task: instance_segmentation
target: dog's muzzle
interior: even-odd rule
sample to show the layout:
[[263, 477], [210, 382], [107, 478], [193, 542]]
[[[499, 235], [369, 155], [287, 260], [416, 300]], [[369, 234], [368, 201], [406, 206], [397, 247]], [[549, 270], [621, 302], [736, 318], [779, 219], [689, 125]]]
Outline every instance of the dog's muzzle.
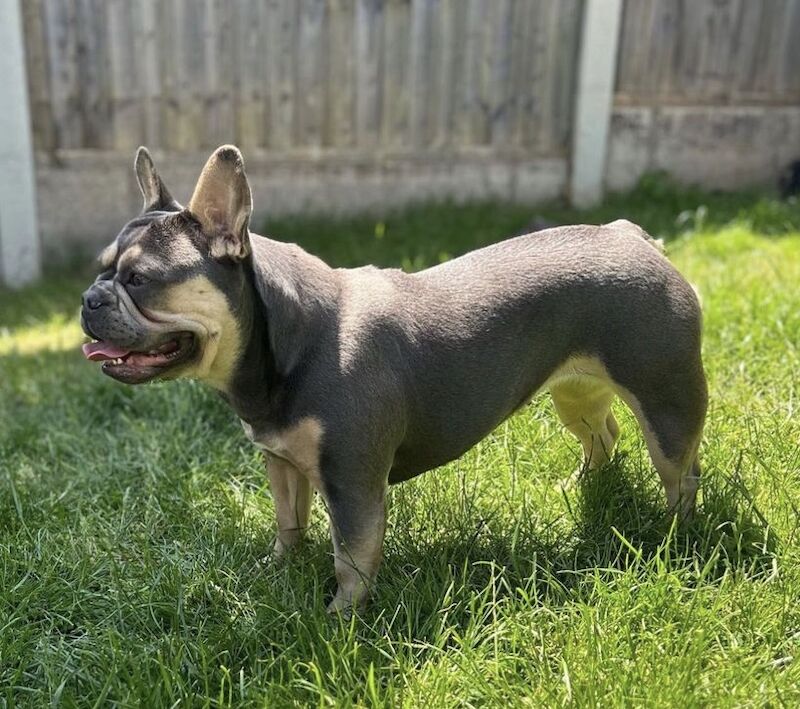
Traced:
[[154, 378], [194, 357], [197, 351], [195, 335], [187, 331], [170, 331], [155, 327], [149, 327], [145, 318], [133, 311], [136, 306], [111, 280], [97, 280], [82, 296], [81, 321], [84, 332], [95, 342], [83, 344], [83, 353], [88, 359], [102, 363], [102, 372], [125, 383], [140, 383]]
[[97, 280], [82, 294], [81, 323], [86, 334], [93, 339], [102, 340], [109, 340], [120, 346], [134, 347], [149, 340], [149, 330], [131, 312], [120, 296], [112, 280]]

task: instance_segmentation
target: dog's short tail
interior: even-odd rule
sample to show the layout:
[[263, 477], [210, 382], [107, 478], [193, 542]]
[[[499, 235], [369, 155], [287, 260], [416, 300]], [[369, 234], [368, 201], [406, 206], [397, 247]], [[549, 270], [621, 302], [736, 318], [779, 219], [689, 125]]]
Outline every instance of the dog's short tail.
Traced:
[[[663, 239], [654, 239], [638, 225], [626, 219], [619, 219], [606, 225], [609, 227], [634, 233], [638, 236], [643, 239], [667, 259]], [[697, 285], [691, 282], [690, 285], [694, 291], [701, 309], [703, 304], [701, 293]]]
[[664, 243], [662, 239], [654, 239], [643, 229], [638, 225], [626, 219], [619, 219], [606, 225], [606, 226], [621, 230], [630, 232], [635, 234], [647, 242], [664, 256], [665, 254]]

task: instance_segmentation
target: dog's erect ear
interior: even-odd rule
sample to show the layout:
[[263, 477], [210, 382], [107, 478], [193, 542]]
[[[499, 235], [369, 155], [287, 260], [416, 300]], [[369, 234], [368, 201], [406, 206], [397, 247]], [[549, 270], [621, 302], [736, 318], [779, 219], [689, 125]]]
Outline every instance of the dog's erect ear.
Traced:
[[143, 212], [156, 211], [180, 211], [181, 207], [173, 198], [162, 181], [156, 170], [152, 159], [148, 150], [143, 146], [138, 148], [135, 159], [134, 167], [138, 183], [144, 199], [143, 206]]
[[217, 149], [208, 160], [196, 185], [188, 206], [189, 211], [199, 221], [208, 240], [210, 253], [215, 258], [244, 259], [250, 252], [248, 228], [252, 207], [250, 187], [245, 173], [242, 155], [235, 146], [227, 145]]

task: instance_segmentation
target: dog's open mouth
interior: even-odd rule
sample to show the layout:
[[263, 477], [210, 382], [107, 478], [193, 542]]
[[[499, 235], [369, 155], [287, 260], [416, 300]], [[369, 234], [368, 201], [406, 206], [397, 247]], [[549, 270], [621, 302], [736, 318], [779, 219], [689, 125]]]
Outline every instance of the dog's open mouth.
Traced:
[[155, 348], [147, 351], [140, 351], [119, 347], [107, 341], [96, 341], [84, 344], [82, 348], [87, 359], [102, 362], [102, 371], [113, 378], [126, 383], [141, 383], [160, 375], [177, 364], [186, 360], [193, 354], [195, 347], [195, 336], [191, 333], [185, 332], [176, 334]]

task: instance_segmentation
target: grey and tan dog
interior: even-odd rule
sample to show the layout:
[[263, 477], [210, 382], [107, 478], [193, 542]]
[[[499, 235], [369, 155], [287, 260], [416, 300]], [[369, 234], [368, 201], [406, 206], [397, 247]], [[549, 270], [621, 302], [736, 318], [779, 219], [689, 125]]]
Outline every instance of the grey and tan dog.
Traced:
[[319, 491], [329, 511], [338, 589], [330, 609], [346, 609], [365, 600], [381, 561], [387, 485], [405, 480], [457, 458], [542, 389], [549, 390], [562, 423], [580, 440], [589, 469], [608, 461], [620, 431], [609, 407], [618, 395], [635, 413], [670, 504], [683, 517], [692, 513], [699, 478], [698, 449], [708, 401], [701, 356], [701, 311], [695, 292], [640, 228], [625, 220], [602, 226], [564, 226], [504, 241], [415, 274], [374, 268], [334, 269], [298, 247], [250, 234], [251, 194], [240, 151], [224, 145], [209, 158], [185, 209], [170, 196], [145, 149], [139, 149], [134, 164], [145, 207], [101, 254], [102, 272], [83, 296], [82, 325], [92, 342], [83, 346], [87, 358], [102, 361], [102, 372], [126, 384], [189, 376], [209, 383], [229, 402], [251, 440], [265, 452], [277, 516], [276, 556], [299, 542], [307, 525], [314, 490]]

